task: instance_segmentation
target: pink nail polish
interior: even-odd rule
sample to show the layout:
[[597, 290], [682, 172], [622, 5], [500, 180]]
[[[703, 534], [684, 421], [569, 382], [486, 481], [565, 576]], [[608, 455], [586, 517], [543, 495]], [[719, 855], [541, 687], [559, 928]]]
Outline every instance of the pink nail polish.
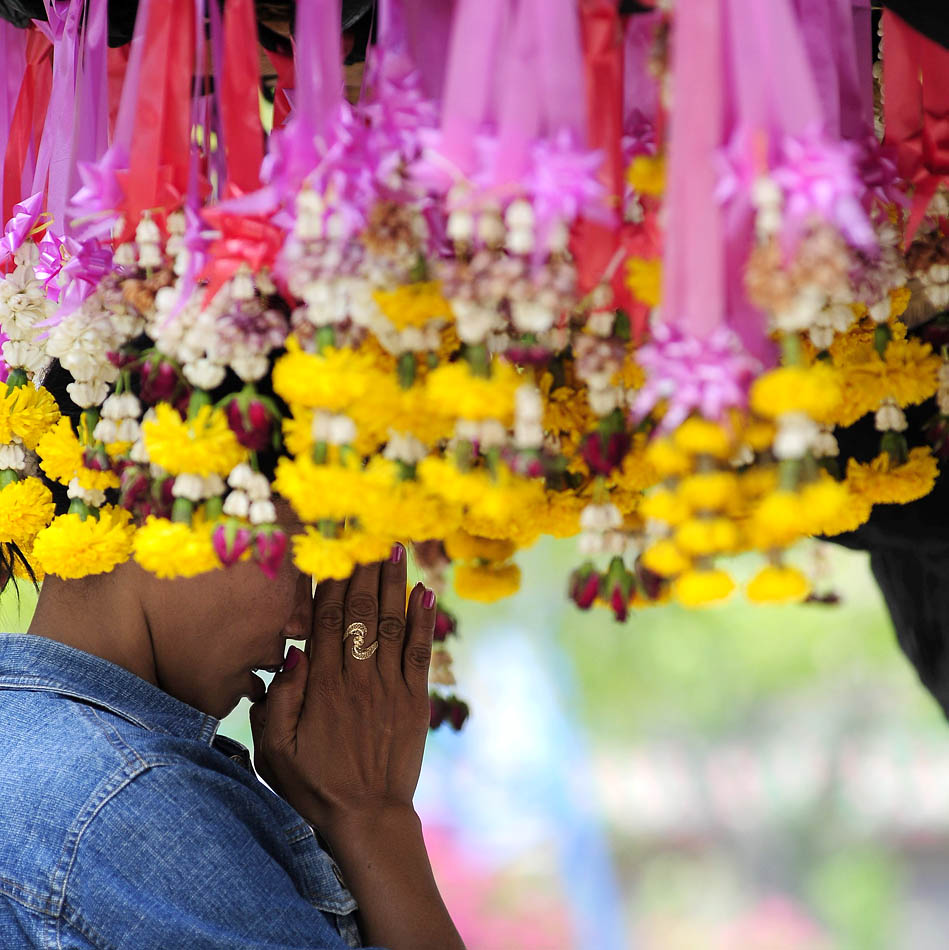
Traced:
[[434, 606], [436, 597], [434, 591], [430, 589], [426, 589], [422, 599], [422, 605], [424, 609], [430, 609]]
[[291, 646], [288, 651], [288, 653], [284, 663], [282, 672], [289, 672], [296, 666], [302, 653], [297, 647]]
[[390, 555], [390, 561], [395, 564], [401, 563], [404, 553], [404, 549], [402, 545], [397, 542], [392, 547]]

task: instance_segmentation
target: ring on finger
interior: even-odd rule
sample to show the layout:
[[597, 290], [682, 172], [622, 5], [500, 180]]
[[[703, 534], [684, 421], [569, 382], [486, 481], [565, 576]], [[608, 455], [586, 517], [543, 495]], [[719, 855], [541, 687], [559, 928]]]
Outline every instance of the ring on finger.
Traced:
[[358, 622], [354, 622], [349, 624], [344, 634], [343, 640], [345, 640], [352, 635], [353, 641], [351, 653], [354, 658], [359, 660], [363, 660], [371, 658], [378, 648], [378, 641], [374, 641], [368, 648], [364, 648], [365, 639], [368, 633], [368, 629], [365, 624]]

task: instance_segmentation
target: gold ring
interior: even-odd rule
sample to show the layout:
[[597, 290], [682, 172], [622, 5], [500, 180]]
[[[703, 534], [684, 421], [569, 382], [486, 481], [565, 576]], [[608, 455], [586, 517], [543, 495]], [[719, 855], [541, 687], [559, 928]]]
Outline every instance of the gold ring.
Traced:
[[356, 659], [363, 660], [371, 658], [377, 650], [378, 642], [374, 642], [367, 648], [363, 648], [368, 629], [365, 624], [358, 622], [353, 622], [348, 626], [344, 635], [344, 640], [351, 636], [353, 637], [352, 656]]

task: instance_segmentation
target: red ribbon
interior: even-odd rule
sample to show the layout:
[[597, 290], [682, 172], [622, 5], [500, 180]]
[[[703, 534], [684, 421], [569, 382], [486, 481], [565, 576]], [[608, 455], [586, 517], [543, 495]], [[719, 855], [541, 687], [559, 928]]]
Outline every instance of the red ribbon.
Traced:
[[949, 51], [915, 30], [890, 10], [884, 10], [884, 98], [886, 142], [895, 147], [899, 174], [915, 188], [904, 237], [907, 246], [911, 242], [940, 183], [949, 179]]
[[26, 67], [14, 110], [3, 165], [3, 205], [1, 222], [6, 222], [12, 215], [13, 206], [23, 199], [23, 178], [31, 157], [35, 160], [45, 121], [52, 85], [52, 70], [51, 63], [52, 45], [47, 37], [35, 29], [31, 29], [27, 40], [26, 55]]
[[260, 120], [259, 97], [259, 61], [257, 53], [257, 28], [253, 0], [228, 0], [224, 12], [224, 61], [222, 81], [222, 114], [227, 166], [228, 185], [244, 193], [255, 190], [260, 186], [259, 173], [263, 155], [263, 133]]
[[274, 94], [274, 105], [272, 130], [276, 131], [284, 126], [291, 113], [291, 104], [287, 91], [295, 89], [295, 69], [293, 56], [266, 50], [267, 55], [271, 62], [277, 74], [277, 81]]
[[156, 210], [159, 221], [174, 207], [169, 201], [186, 193], [189, 173], [192, 60], [194, 49], [193, 0], [167, 0], [161, 4], [153, 4], [148, 11], [137, 112], [131, 146], [130, 163], [124, 212], [125, 227], [121, 242], [131, 239], [144, 210]]
[[264, 267], [272, 267], [283, 242], [283, 232], [277, 227], [262, 218], [257, 218], [228, 213], [218, 208], [213, 207], [203, 210], [203, 216], [208, 224], [221, 233], [207, 249], [207, 263], [197, 280], [208, 282], [203, 304], [207, 306], [221, 288], [242, 266], [247, 265], [254, 273]]
[[624, 35], [616, 4], [608, 0], [582, 0], [580, 10], [587, 102], [588, 140], [590, 147], [601, 150], [605, 156], [600, 176], [606, 188], [606, 216], [610, 221], [585, 219], [578, 220], [571, 232], [571, 249], [576, 262], [579, 290], [585, 294], [599, 284], [612, 266], [611, 282], [615, 305], [626, 310], [632, 319], [634, 335], [640, 336], [645, 328], [646, 315], [642, 308], [637, 308], [626, 285], [625, 269], [618, 257], [625, 259], [627, 242], [632, 239], [623, 225], [621, 212], [625, 187], [622, 151]]

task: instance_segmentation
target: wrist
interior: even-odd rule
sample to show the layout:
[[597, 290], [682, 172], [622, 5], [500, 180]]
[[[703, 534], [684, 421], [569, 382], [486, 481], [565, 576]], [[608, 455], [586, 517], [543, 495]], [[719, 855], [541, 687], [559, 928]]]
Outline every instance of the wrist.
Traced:
[[389, 804], [346, 806], [333, 809], [319, 824], [319, 830], [334, 850], [340, 847], [348, 850], [365, 842], [381, 843], [394, 837], [403, 838], [407, 835], [421, 835], [422, 828], [421, 821], [412, 804]]

